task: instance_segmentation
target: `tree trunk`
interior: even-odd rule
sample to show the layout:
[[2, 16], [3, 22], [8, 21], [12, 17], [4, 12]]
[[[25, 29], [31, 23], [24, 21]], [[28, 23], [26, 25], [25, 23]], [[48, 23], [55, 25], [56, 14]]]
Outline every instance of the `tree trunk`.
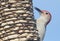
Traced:
[[1, 0], [0, 3], [0, 41], [38, 41], [39, 40], [37, 28], [36, 30], [36, 23], [34, 18], [33, 11], [32, 0]]

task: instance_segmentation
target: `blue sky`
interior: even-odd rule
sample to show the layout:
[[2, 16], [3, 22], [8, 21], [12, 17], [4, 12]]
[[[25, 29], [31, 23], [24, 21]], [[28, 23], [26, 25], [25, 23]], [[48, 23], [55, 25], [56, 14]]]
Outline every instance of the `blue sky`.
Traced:
[[[52, 19], [50, 23], [48, 24], [46, 34], [44, 40], [45, 41], [60, 41], [60, 0], [33, 0], [33, 6], [40, 8], [42, 10], [47, 10], [51, 13], [52, 17]], [[34, 8], [34, 13], [35, 19], [39, 18], [39, 14]]]

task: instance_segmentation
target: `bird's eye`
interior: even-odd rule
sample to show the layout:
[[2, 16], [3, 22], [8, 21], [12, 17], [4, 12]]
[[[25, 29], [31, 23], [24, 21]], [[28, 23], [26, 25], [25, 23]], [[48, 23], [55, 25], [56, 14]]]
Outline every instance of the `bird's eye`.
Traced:
[[47, 12], [46, 14], [48, 14]]

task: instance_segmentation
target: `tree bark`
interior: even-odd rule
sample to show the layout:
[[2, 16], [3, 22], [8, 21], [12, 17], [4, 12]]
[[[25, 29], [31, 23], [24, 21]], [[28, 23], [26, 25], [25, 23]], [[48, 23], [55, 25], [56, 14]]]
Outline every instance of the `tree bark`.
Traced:
[[34, 18], [33, 9], [32, 0], [1, 0], [0, 3], [0, 41], [38, 41], [39, 40], [37, 28], [36, 30], [36, 23]]

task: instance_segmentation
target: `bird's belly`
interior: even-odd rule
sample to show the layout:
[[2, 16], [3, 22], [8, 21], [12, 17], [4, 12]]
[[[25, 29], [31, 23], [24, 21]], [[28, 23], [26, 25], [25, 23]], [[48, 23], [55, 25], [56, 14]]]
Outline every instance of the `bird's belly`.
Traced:
[[38, 31], [41, 38], [42, 37], [43, 37], [45, 33], [45, 30], [40, 30]]
[[40, 25], [37, 27], [39, 36], [41, 40], [43, 40], [45, 33], [45, 27], [42, 25]]
[[38, 31], [41, 37], [42, 36], [43, 36], [45, 32], [45, 29], [39, 29]]

